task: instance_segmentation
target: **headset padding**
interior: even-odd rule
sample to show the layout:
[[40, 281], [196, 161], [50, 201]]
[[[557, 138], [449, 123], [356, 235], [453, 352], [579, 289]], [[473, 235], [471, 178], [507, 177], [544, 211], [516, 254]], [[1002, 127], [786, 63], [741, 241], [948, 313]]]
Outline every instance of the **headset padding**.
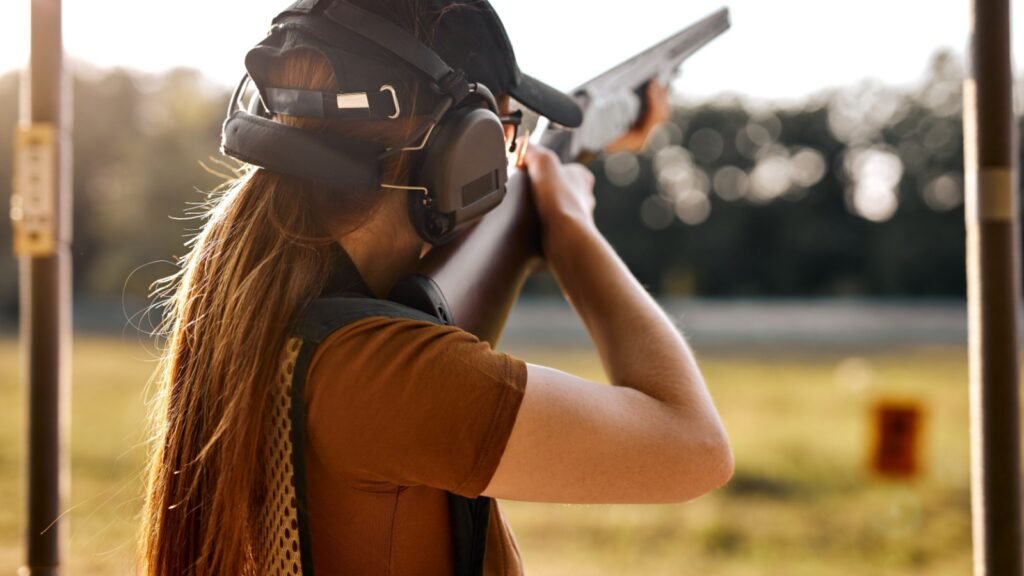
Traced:
[[275, 172], [311, 180], [328, 186], [377, 190], [380, 186], [378, 167], [380, 155], [385, 151], [382, 145], [364, 141], [331, 138], [309, 131], [279, 123], [238, 109], [230, 115], [223, 128], [222, 152], [240, 160]]

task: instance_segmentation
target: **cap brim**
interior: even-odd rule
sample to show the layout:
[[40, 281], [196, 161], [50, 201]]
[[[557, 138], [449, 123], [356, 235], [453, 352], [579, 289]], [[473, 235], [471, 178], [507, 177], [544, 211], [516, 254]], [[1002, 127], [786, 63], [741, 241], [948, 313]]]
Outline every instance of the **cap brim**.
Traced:
[[518, 85], [508, 90], [510, 95], [525, 106], [554, 122], [566, 127], [573, 128], [580, 126], [583, 119], [582, 110], [573, 98], [566, 94], [524, 73]]

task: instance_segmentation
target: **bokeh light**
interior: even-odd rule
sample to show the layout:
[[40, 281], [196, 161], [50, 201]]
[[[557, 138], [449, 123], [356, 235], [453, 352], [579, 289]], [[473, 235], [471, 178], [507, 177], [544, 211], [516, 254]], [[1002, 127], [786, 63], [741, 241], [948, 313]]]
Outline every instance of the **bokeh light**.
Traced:
[[694, 190], [691, 194], [685, 195], [677, 199], [675, 203], [675, 215], [684, 223], [693, 226], [704, 223], [709, 218], [711, 211], [711, 204], [707, 195], [699, 191]]
[[819, 183], [823, 178], [827, 172], [827, 163], [822, 153], [815, 149], [806, 147], [802, 147], [795, 150], [791, 157], [791, 176], [794, 183], [798, 186], [805, 188], [809, 188]]
[[938, 53], [931, 63], [929, 74], [931, 80], [923, 85], [918, 97], [919, 101], [935, 115], [944, 118], [951, 118], [961, 114], [963, 99], [962, 93], [964, 69], [964, 65], [959, 58], [947, 50], [943, 50]]
[[634, 184], [640, 176], [641, 169], [639, 160], [635, 154], [628, 152], [619, 152], [609, 155], [604, 162], [604, 169], [606, 177], [612, 184], [621, 188], [625, 188]]
[[757, 156], [760, 149], [772, 142], [771, 134], [764, 126], [754, 123], [750, 123], [737, 132], [735, 143], [737, 151], [743, 156], [749, 159], [753, 159]]
[[929, 208], [938, 211], [949, 211], [962, 205], [964, 200], [963, 179], [961, 174], [946, 173], [933, 179], [926, 184], [922, 191], [923, 200]]
[[643, 222], [647, 227], [653, 230], [662, 230], [671, 226], [674, 220], [672, 205], [663, 198], [656, 195], [653, 195], [646, 198], [641, 206], [640, 215]]
[[828, 111], [829, 128], [839, 141], [852, 145], [864, 145], [874, 140], [883, 128], [896, 122], [908, 111], [905, 100], [899, 92], [876, 81], [866, 81], [857, 86], [837, 92], [833, 96]]
[[660, 195], [669, 201], [673, 201], [695, 192], [705, 194], [710, 190], [710, 181], [706, 173], [694, 164], [680, 164], [670, 165], [658, 174], [658, 187]]
[[652, 154], [657, 152], [669, 146], [682, 144], [683, 132], [679, 125], [670, 121], [661, 124], [652, 130], [646, 142], [645, 151]]
[[851, 183], [846, 189], [846, 202], [850, 210], [866, 219], [876, 222], [884, 222], [894, 215], [899, 205], [898, 193], [897, 189], [904, 172], [904, 167], [900, 157], [886, 147], [877, 146], [869, 148], [854, 148], [847, 152], [844, 162], [844, 168]]
[[750, 175], [750, 200], [757, 203], [767, 203], [781, 196], [790, 190], [793, 183], [791, 164], [786, 149], [777, 145], [763, 149]]
[[700, 128], [692, 134], [689, 140], [689, 150], [698, 161], [706, 165], [712, 164], [720, 158], [724, 150], [724, 141], [720, 133], [716, 130], [709, 128]]
[[730, 165], [719, 168], [715, 173], [713, 179], [713, 185], [715, 193], [724, 200], [732, 202], [746, 197], [750, 188], [749, 178], [746, 172], [735, 166]]

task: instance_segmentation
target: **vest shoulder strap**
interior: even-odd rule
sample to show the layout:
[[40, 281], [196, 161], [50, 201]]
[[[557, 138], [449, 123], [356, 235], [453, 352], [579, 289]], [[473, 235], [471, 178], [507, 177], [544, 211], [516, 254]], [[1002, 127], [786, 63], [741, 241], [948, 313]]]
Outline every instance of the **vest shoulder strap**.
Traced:
[[356, 321], [371, 317], [404, 318], [435, 323], [440, 323], [437, 318], [404, 305], [389, 301], [365, 297], [333, 297], [318, 299], [312, 303], [296, 327], [296, 335], [305, 341], [320, 344], [332, 333]]

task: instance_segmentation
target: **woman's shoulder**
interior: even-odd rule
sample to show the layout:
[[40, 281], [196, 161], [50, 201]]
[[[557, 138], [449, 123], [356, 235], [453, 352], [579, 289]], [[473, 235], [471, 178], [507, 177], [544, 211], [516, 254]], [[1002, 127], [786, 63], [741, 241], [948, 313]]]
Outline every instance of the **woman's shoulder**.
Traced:
[[360, 380], [402, 377], [423, 379], [469, 367], [481, 376], [497, 379], [509, 378], [510, 363], [521, 362], [508, 355], [494, 351], [488, 343], [480, 341], [476, 336], [457, 327], [438, 324], [422, 319], [399, 317], [371, 316], [354, 321], [330, 333], [317, 347], [310, 365], [310, 377], [360, 373]]
[[315, 451], [323, 455], [339, 475], [367, 477], [400, 485], [426, 485], [474, 497], [486, 486], [503, 450], [525, 392], [527, 372], [525, 362], [497, 351], [461, 329], [408, 318], [369, 317], [353, 322], [330, 334], [318, 347], [309, 368], [305, 395], [310, 438]]
[[481, 342], [472, 334], [454, 326], [446, 325], [419, 318], [375, 315], [357, 319], [330, 332], [317, 347], [315, 356], [326, 357], [342, 356], [354, 354], [365, 360], [387, 360], [388, 355], [415, 351], [420, 353], [439, 354], [450, 351], [452, 346], [458, 344], [481, 344], [489, 349], [489, 345]]

